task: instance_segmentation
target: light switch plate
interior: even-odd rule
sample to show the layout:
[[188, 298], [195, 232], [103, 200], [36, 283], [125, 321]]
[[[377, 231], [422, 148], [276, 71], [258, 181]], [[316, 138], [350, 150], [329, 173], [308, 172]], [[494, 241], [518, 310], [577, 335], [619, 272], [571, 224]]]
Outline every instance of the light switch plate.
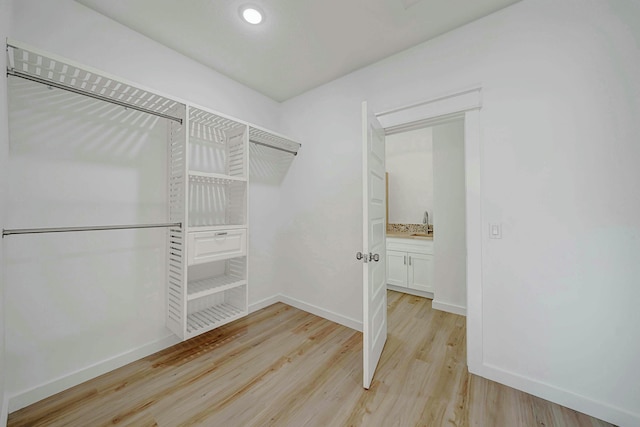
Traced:
[[502, 234], [501, 225], [500, 223], [490, 223], [489, 226], [489, 238], [494, 239], [500, 239], [502, 238]]

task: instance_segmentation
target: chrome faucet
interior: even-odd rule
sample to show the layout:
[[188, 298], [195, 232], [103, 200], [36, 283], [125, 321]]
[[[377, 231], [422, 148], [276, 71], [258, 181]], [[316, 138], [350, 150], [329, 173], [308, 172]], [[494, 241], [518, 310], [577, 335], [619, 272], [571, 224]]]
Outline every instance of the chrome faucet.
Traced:
[[425, 210], [424, 216], [423, 219], [423, 223], [426, 227], [428, 233], [429, 220], [429, 216], [428, 211]]

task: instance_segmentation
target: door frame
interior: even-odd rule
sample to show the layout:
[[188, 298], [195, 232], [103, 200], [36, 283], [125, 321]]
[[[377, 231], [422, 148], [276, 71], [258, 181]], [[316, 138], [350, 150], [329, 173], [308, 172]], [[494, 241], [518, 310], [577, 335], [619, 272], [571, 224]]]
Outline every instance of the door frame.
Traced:
[[466, 266], [467, 270], [466, 281], [467, 303], [467, 365], [471, 373], [481, 372], [483, 362], [482, 309], [482, 250], [483, 228], [482, 205], [482, 157], [480, 131], [480, 112], [482, 105], [482, 89], [480, 85], [448, 93], [417, 103], [392, 109], [376, 114], [387, 135], [447, 122], [458, 119], [464, 119], [465, 190], [466, 212]]

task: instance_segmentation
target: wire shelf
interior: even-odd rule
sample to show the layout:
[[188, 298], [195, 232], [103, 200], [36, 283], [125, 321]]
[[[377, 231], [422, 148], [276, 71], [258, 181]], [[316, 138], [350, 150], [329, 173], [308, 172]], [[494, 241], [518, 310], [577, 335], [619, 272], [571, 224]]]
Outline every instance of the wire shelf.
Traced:
[[296, 156], [300, 148], [301, 144], [286, 138], [254, 127], [250, 127], [249, 132], [249, 140], [254, 143], [271, 147], [281, 151], [287, 152]]
[[194, 107], [190, 107], [189, 118], [192, 124], [201, 125], [220, 132], [227, 132], [233, 130], [242, 128], [246, 126], [246, 124], [240, 122], [217, 114]]
[[233, 179], [229, 179], [211, 176], [194, 175], [190, 174], [189, 179], [188, 197], [189, 203], [189, 227], [229, 225], [246, 225], [246, 202], [247, 182]]
[[220, 275], [222, 276], [213, 277], [188, 283], [188, 300], [191, 300], [199, 298], [228, 289], [238, 286], [246, 284], [246, 279], [235, 275]]
[[8, 62], [7, 67], [8, 74], [50, 85], [62, 89], [89, 96], [174, 120], [182, 122], [182, 118], [175, 113], [181, 104], [176, 101], [116, 80], [107, 76], [81, 68], [63, 60], [53, 58], [44, 54], [31, 51], [25, 48], [7, 45]]
[[242, 177], [228, 176], [228, 175], [213, 173], [194, 171], [189, 171], [189, 177], [190, 181], [197, 182], [209, 183], [214, 184], [219, 184], [235, 182], [246, 182], [248, 178]]
[[247, 178], [246, 151], [246, 140], [247, 125], [194, 107], [189, 107], [189, 164], [190, 170], [222, 174], [237, 177]]
[[234, 320], [246, 314], [246, 299], [247, 285], [242, 285], [193, 300], [188, 302], [188, 310], [186, 330], [188, 336], [193, 336], [215, 328]]
[[191, 314], [187, 318], [187, 333], [195, 335], [218, 327], [244, 315], [246, 311], [230, 304], [219, 304]]

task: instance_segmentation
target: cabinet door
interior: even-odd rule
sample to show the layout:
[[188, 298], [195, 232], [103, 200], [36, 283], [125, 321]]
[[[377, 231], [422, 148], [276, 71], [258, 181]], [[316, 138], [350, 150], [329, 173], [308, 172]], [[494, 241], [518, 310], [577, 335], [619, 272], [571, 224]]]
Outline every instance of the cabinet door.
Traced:
[[407, 262], [408, 258], [406, 252], [392, 251], [387, 251], [387, 283], [392, 285], [406, 287], [407, 285]]
[[433, 256], [429, 255], [414, 253], [408, 253], [408, 287], [414, 289], [434, 293], [433, 282]]

